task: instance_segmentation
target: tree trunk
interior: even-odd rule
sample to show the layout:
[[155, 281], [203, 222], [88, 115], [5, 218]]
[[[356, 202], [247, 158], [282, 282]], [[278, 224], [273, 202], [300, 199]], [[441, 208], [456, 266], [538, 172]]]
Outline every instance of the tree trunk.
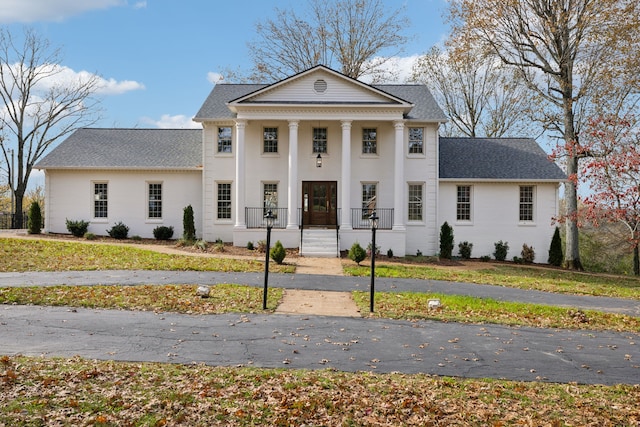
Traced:
[[640, 274], [640, 259], [639, 248], [637, 244], [634, 246], [633, 255], [633, 261], [634, 275], [639, 276]]
[[566, 229], [566, 249], [564, 266], [568, 269], [577, 270], [584, 270], [580, 260], [578, 231], [577, 220], [577, 191], [576, 184], [571, 178], [577, 174], [578, 162], [578, 158], [572, 155], [567, 162], [567, 174], [570, 180], [565, 184], [566, 216], [567, 214]]
[[22, 205], [23, 205], [24, 194], [20, 192], [15, 192], [15, 209], [13, 217], [12, 228], [15, 229], [21, 229], [23, 225], [23, 209]]

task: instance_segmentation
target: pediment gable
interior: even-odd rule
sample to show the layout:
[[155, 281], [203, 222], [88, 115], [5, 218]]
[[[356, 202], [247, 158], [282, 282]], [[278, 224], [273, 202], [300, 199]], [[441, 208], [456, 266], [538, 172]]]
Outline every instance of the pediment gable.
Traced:
[[271, 85], [232, 101], [228, 104], [239, 106], [243, 105], [262, 104], [358, 104], [385, 105], [403, 107], [412, 107], [411, 103], [374, 87], [350, 78], [323, 66], [318, 66]]

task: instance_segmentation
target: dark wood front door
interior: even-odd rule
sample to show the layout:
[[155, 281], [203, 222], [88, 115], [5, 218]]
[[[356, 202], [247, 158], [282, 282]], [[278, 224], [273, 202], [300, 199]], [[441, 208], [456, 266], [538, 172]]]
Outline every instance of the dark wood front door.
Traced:
[[314, 226], [336, 226], [337, 220], [336, 214], [337, 198], [337, 183], [334, 181], [302, 181], [303, 224], [305, 227]]

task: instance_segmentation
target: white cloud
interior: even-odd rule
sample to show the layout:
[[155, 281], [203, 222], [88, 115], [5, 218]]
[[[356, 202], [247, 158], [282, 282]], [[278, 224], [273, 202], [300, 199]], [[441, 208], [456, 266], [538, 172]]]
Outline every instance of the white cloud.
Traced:
[[212, 83], [215, 84], [216, 84], [224, 80], [224, 78], [222, 74], [215, 72], [209, 72], [207, 75], [207, 80]]
[[158, 128], [165, 129], [200, 129], [202, 128], [201, 124], [196, 122], [192, 121], [191, 117], [184, 115], [175, 115], [163, 114], [159, 120], [148, 118], [144, 118], [140, 121], [150, 126], [154, 126]]
[[[412, 72], [413, 65], [421, 55], [417, 54], [414, 54], [410, 56], [385, 58], [386, 60], [380, 68], [386, 71], [389, 76], [394, 76], [391, 80], [384, 81], [383, 83], [404, 83], [409, 82]], [[361, 80], [366, 83], [371, 84], [372, 80], [372, 76], [365, 76], [359, 80]], [[377, 58], [373, 58], [372, 62], [379, 62], [382, 58], [375, 57]]]
[[27, 23], [39, 21], [51, 22], [52, 21], [62, 21], [69, 17], [80, 14], [90, 10], [105, 9], [116, 6], [121, 6], [126, 4], [126, 0], [81, 0], [2, 0], [0, 3], [0, 23]]
[[133, 6], [134, 9], [143, 9], [147, 7], [147, 1], [138, 1], [140, 2], [136, 2]]

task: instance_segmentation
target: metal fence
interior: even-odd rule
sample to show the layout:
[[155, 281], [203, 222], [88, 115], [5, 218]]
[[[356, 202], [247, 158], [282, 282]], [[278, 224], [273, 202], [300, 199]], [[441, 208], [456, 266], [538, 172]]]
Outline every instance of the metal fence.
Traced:
[[[269, 210], [261, 207], [245, 207], [245, 217], [247, 228], [266, 228], [266, 221], [264, 217]], [[275, 208], [271, 210], [275, 218], [273, 228], [286, 228], [287, 222], [287, 216], [288, 208]]]
[[15, 214], [5, 213], [0, 212], [0, 229], [26, 229], [28, 226], [28, 215], [25, 213], [23, 213], [22, 218], [22, 223], [18, 222]]
[[360, 208], [351, 208], [351, 220], [353, 229], [369, 229], [371, 226], [369, 218], [375, 210], [378, 217], [378, 229], [392, 229], [394, 217], [394, 208], [388, 208], [366, 209]]

